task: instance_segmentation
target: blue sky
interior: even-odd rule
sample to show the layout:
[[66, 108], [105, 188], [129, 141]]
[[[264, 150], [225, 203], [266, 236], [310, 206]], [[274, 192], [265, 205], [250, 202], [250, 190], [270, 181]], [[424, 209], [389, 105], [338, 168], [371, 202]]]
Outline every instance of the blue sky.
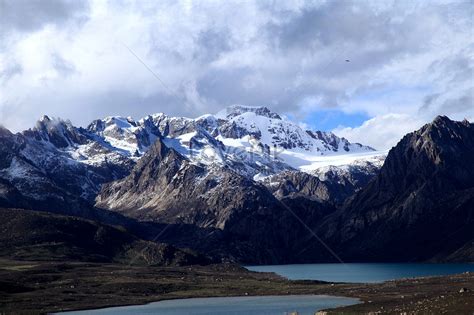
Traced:
[[[356, 127], [362, 125], [362, 123], [371, 118], [365, 113], [344, 113], [343, 111], [335, 109], [328, 109], [326, 110], [320, 110], [314, 111], [308, 114], [304, 119], [303, 123], [313, 130], [331, 131], [338, 127], [344, 126], [345, 127]], [[298, 120], [292, 117], [293, 122]]]

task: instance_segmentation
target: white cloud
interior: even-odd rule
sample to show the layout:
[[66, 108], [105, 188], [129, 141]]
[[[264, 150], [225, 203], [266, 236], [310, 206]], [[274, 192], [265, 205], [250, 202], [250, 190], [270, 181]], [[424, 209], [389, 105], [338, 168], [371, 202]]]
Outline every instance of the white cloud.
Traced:
[[[215, 111], [229, 104], [265, 105], [282, 114], [288, 114], [301, 119], [322, 107], [331, 107], [348, 113], [361, 112], [374, 117], [395, 113], [426, 121], [438, 114], [448, 114], [453, 117], [471, 116], [473, 55], [474, 45], [470, 29], [472, 4], [468, 1], [418, 3], [358, 1], [322, 1], [315, 4], [304, 1], [283, 2], [241, 1], [93, 1], [88, 6], [86, 1], [54, 0], [30, 1], [27, 7], [24, 1], [0, 0], [4, 10], [2, 41], [0, 45], [0, 123], [14, 130], [28, 129], [41, 114], [70, 118], [76, 124], [83, 125], [98, 117], [115, 114], [138, 117], [154, 112], [164, 112], [174, 115], [196, 116]], [[133, 56], [123, 44], [131, 48], [165, 83], [165, 87]]]
[[411, 116], [403, 114], [387, 114], [385, 115], [377, 116], [363, 123], [361, 126], [353, 128], [347, 127], [342, 127], [336, 128], [333, 132], [337, 135], [345, 138], [352, 142], [356, 142], [363, 143], [379, 150], [386, 150], [396, 145], [403, 136], [408, 133], [417, 130], [427, 122]]

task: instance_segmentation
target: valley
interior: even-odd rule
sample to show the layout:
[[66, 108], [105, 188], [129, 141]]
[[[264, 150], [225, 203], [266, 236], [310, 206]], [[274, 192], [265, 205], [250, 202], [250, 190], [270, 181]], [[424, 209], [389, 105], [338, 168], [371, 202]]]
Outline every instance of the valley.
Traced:
[[250, 272], [236, 265], [226, 264], [203, 266], [171, 267], [149, 266], [135, 266], [104, 263], [20, 261], [0, 259], [0, 312], [11, 314], [42, 314], [69, 310], [90, 309], [124, 305], [143, 304], [162, 300], [198, 297], [281, 295], [301, 295], [308, 294], [342, 296], [359, 298], [364, 303], [351, 306], [330, 310], [328, 314], [338, 314], [380, 312], [389, 314], [412, 313], [429, 313], [470, 314], [474, 306], [474, 273], [469, 273], [440, 277], [430, 277], [392, 281], [376, 284], [358, 284], [326, 283], [318, 281], [288, 281], [274, 274]]

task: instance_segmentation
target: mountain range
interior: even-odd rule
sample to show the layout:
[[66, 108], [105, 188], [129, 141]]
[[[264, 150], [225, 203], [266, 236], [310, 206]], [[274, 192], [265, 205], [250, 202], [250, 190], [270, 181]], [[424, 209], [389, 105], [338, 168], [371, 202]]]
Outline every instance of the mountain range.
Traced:
[[446, 117], [437, 117], [433, 122], [406, 136], [388, 153], [340, 138], [331, 133], [306, 129], [267, 108], [236, 105], [227, 108], [215, 115], [205, 115], [194, 119], [155, 114], [136, 121], [131, 118], [112, 117], [96, 120], [85, 128], [73, 126], [69, 121], [43, 116], [32, 129], [14, 134], [4, 128], [0, 129], [0, 207], [39, 210], [89, 220], [94, 224], [119, 226], [135, 240], [158, 243], [184, 253], [197, 252], [207, 256], [209, 260], [230, 260], [245, 263], [286, 263], [342, 260], [346, 261], [473, 260], [473, 236], [471, 230], [474, 205], [474, 168], [470, 158], [474, 157], [474, 126], [467, 121], [455, 122]]

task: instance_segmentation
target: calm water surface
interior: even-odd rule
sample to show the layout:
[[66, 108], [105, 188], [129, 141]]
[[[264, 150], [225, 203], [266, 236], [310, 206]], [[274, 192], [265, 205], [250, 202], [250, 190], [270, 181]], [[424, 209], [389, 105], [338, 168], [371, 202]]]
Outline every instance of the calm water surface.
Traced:
[[341, 306], [351, 305], [359, 303], [357, 299], [319, 295], [304, 295], [300, 296], [273, 296], [249, 297], [200, 298], [164, 301], [144, 305], [108, 308], [104, 309], [61, 313], [70, 315], [74, 314], [121, 315], [153, 314], [166, 315], [250, 315], [282, 315], [292, 312], [297, 311], [299, 315], [312, 315], [319, 310]]
[[348, 264], [312, 264], [290, 265], [249, 266], [245, 267], [253, 271], [274, 272], [287, 278], [294, 280], [321, 280], [331, 282], [375, 283], [396, 279], [429, 276], [446, 275], [467, 272], [474, 272], [474, 264], [439, 264], [385, 263], [352, 263]]
[[[141, 314], [182, 315], [273, 315], [284, 314], [297, 311], [300, 315], [307, 314], [313, 315], [318, 310], [356, 304], [359, 300], [350, 298], [316, 295], [307, 295], [303, 296], [280, 296], [246, 297], [202, 298], [163, 301], [144, 305], [120, 307], [64, 313], [65, 314], [79, 314], [132, 315]], [[474, 264], [398, 264], [375, 264], [361, 263], [359, 264], [314, 264], [294, 265], [248, 266], [247, 269], [255, 271], [274, 272], [290, 279], [303, 279], [322, 280], [332, 282], [346, 282], [371, 283], [404, 278], [455, 274], [469, 271], [474, 273]]]

